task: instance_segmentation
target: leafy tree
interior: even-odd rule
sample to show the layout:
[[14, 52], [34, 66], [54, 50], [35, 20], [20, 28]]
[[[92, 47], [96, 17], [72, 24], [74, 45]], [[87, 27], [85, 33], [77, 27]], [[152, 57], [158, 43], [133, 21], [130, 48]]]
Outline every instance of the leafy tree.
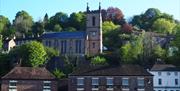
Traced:
[[166, 33], [171, 34], [173, 31], [174, 26], [175, 28], [175, 23], [170, 21], [166, 19], [160, 18], [161, 19], [157, 19], [153, 24], [153, 30], [156, 32], [162, 33]]
[[62, 31], [62, 27], [58, 24], [55, 25], [53, 30], [56, 32], [58, 32]]
[[65, 78], [65, 74], [59, 69], [55, 69], [53, 72], [53, 73], [56, 77], [56, 78], [60, 79]]
[[10, 25], [10, 21], [8, 20], [9, 19], [4, 16], [0, 15], [0, 32], [1, 34], [3, 30], [4, 31], [8, 30], [8, 29]]
[[9, 72], [11, 68], [10, 63], [10, 59], [8, 54], [4, 54], [0, 53], [0, 76], [3, 76]]
[[59, 56], [59, 51], [58, 51], [54, 49], [49, 47], [45, 47], [45, 50], [47, 54], [46, 53], [47, 57], [47, 60], [49, 60], [54, 57]]
[[13, 24], [15, 28], [16, 31], [17, 29], [17, 32], [21, 33], [21, 35], [16, 35], [18, 36], [22, 36], [22, 34], [24, 34], [29, 35], [29, 33], [32, 33], [31, 28], [33, 24], [33, 20], [31, 16], [25, 11], [20, 11], [16, 14], [15, 19], [14, 21], [13, 19]]
[[103, 65], [107, 64], [107, 62], [105, 58], [98, 56], [91, 58], [91, 64], [96, 65]]
[[153, 50], [154, 57], [157, 58], [164, 59], [165, 57], [166, 51], [163, 49], [162, 49], [160, 45], [157, 45]]
[[9, 27], [8, 30], [4, 30], [2, 31], [3, 39], [4, 40], [8, 38], [10, 38], [10, 39], [14, 37], [15, 35], [15, 31], [16, 31], [14, 27]]
[[41, 35], [44, 31], [44, 27], [43, 22], [39, 21], [37, 22], [35, 22], [32, 27], [32, 31], [35, 36]]
[[0, 35], [0, 53], [1, 51], [3, 43], [2, 40], [2, 35]]
[[72, 27], [68, 27], [63, 30], [66, 31], [72, 32], [77, 31], [76, 28]]
[[11, 60], [20, 61], [19, 64], [20, 62], [22, 66], [25, 66], [36, 67], [40, 66], [44, 64], [47, 57], [46, 56], [46, 52], [42, 44], [38, 42], [34, 41], [27, 43], [23, 45], [19, 46], [14, 49], [13, 48], [10, 52], [10, 54], [13, 59]]
[[104, 23], [103, 21], [102, 28], [103, 34], [105, 34], [105, 35], [114, 30], [118, 28], [119, 28], [119, 26], [114, 24], [113, 22], [109, 21], [105, 21]]
[[69, 26], [76, 28], [78, 30], [85, 30], [86, 24], [85, 26], [86, 22], [86, 15], [84, 13], [80, 12], [78, 13], [72, 13], [69, 18]]

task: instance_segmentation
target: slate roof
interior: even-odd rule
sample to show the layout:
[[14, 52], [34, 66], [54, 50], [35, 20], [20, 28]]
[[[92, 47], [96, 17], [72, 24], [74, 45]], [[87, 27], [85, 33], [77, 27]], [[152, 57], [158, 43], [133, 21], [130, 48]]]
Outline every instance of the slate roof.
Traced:
[[170, 64], [155, 64], [151, 69], [151, 71], [180, 71], [180, 68]]
[[16, 67], [12, 69], [9, 73], [2, 77], [2, 79], [11, 79], [16, 80], [20, 79], [21, 80], [53, 80], [56, 78], [47, 70], [45, 69], [47, 68], [39, 68], [25, 67]]
[[81, 38], [85, 38], [86, 36], [86, 32], [82, 32], [84, 31], [80, 32], [47, 32], [43, 34], [42, 34], [41, 38], [43, 39], [50, 38], [59, 38], [64, 39], [75, 38], [79, 38], [77, 39]]
[[75, 71], [71, 74], [69, 75], [72, 76], [153, 76], [153, 75], [143, 68], [137, 65], [122, 65], [120, 66], [112, 66], [96, 67], [86, 67], [80, 68]]

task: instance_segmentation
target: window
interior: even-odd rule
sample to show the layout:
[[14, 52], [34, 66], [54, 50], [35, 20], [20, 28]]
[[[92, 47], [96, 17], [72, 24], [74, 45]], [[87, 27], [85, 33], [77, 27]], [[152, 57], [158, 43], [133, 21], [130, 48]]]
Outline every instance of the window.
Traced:
[[62, 40], [61, 43], [61, 53], [66, 53], [67, 43], [67, 41], [66, 40]]
[[17, 81], [15, 80], [10, 80], [9, 83], [9, 91], [17, 91]]
[[174, 72], [175, 76], [179, 75], [178, 74], [178, 72]]
[[178, 79], [175, 79], [175, 85], [178, 85]]
[[158, 84], [161, 85], [162, 85], [162, 79], [158, 79]]
[[169, 72], [167, 72], [167, 75], [170, 76], [172, 74]]
[[43, 81], [43, 91], [51, 91], [51, 81]]
[[127, 78], [122, 78], [122, 86], [128, 86], [129, 84], [129, 79]]
[[91, 36], [94, 36], [92, 37], [96, 36], [96, 32], [94, 30], [92, 33], [91, 31]]
[[76, 53], [81, 53], [81, 40], [77, 40], [75, 41], [76, 47]]
[[92, 90], [94, 91], [98, 90], [99, 80], [99, 78], [92, 78]]
[[77, 77], [77, 91], [84, 91], [84, 78], [83, 77], [79, 77], [78, 79]]
[[95, 26], [95, 17], [93, 15], [92, 20], [92, 25]]
[[95, 48], [95, 43], [93, 41], [93, 48]]
[[138, 84], [138, 88], [143, 89], [144, 89], [144, 78], [138, 78], [137, 80]]
[[158, 72], [158, 75], [161, 76], [161, 72]]
[[107, 84], [107, 90], [113, 90], [113, 78], [107, 78], [106, 81], [107, 81], [106, 86]]

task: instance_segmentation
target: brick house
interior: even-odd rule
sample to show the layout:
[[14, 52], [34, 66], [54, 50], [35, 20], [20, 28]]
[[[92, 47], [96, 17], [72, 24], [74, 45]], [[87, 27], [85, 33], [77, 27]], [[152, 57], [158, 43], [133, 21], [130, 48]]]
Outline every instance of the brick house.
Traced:
[[16, 67], [9, 72], [9, 73], [2, 77], [1, 91], [57, 91], [57, 82], [55, 77], [48, 71], [44, 68], [39, 68], [23, 67]]
[[69, 76], [69, 82], [68, 87], [69, 91], [153, 91], [153, 75], [149, 73], [149, 72], [137, 65], [122, 65], [120, 66], [113, 66], [95, 67], [85, 67], [78, 69], [71, 74]]

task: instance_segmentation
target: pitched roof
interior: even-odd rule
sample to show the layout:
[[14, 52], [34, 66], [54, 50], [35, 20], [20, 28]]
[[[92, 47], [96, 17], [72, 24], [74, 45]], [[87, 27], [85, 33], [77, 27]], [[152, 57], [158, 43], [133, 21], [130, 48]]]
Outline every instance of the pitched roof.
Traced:
[[48, 32], [44, 33], [41, 37], [42, 39], [51, 38], [59, 38], [63, 39], [72, 38], [85, 38], [86, 36], [86, 32], [82, 32], [84, 31], [80, 32]]
[[143, 68], [137, 65], [122, 65], [120, 66], [112, 66], [96, 67], [86, 67], [80, 68], [75, 71], [71, 74], [69, 75], [72, 76], [151, 76], [153, 75], [148, 72]]
[[151, 69], [151, 71], [180, 71], [180, 68], [170, 64], [155, 64]]
[[56, 78], [47, 70], [45, 69], [47, 68], [39, 68], [25, 67], [16, 67], [12, 69], [9, 73], [2, 77], [2, 79], [14, 79], [18, 80], [18, 79], [33, 80], [44, 80], [42, 79], [52, 80]]

